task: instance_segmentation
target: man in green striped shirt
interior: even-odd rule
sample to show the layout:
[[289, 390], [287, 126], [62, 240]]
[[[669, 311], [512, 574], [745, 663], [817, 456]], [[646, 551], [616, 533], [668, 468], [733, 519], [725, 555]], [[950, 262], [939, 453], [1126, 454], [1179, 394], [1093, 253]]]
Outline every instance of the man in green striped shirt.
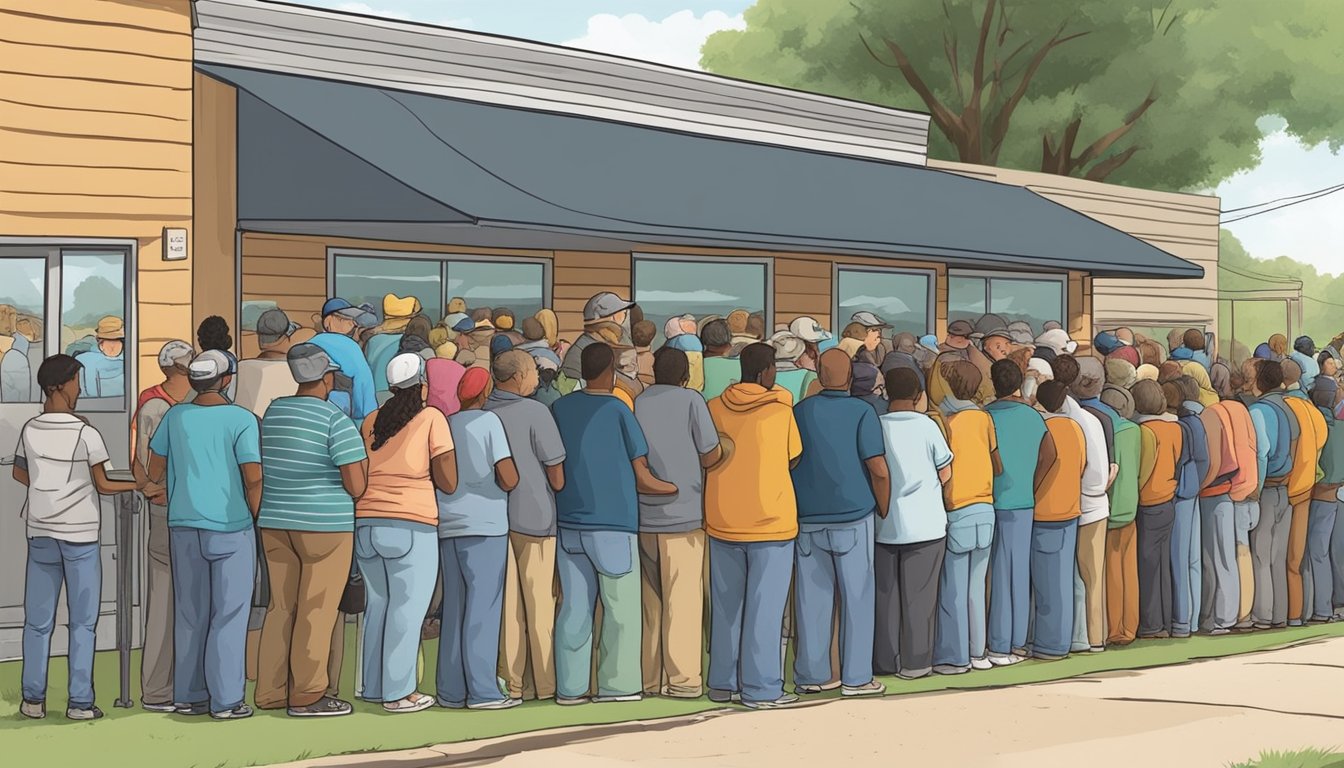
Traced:
[[367, 457], [361, 435], [347, 416], [326, 399], [334, 386], [335, 365], [323, 349], [311, 344], [299, 344], [290, 349], [286, 359], [298, 387], [297, 395], [273, 400], [261, 423], [263, 491], [258, 520], [271, 586], [271, 604], [262, 630], [255, 701], [259, 709], [287, 708], [291, 716], [332, 716], [350, 714], [352, 705], [327, 695], [332, 634], [337, 622], [339, 601], [350, 572], [354, 524], [354, 499], [364, 492], [367, 482]]

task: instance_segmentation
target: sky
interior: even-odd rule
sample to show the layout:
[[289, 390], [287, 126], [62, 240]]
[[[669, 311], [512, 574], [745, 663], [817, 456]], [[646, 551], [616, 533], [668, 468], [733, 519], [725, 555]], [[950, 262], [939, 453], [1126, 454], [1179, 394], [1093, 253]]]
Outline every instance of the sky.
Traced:
[[[363, 3], [346, 0], [296, 0], [309, 5], [438, 24], [577, 47], [697, 69], [700, 47], [708, 35], [721, 29], [743, 28], [742, 13], [752, 0], [369, 0]], [[1328, 274], [1344, 274], [1344, 193], [1336, 194], [1228, 225], [1253, 256], [1268, 259], [1287, 254]], [[1261, 145], [1261, 162], [1257, 167], [1227, 179], [1210, 192], [1221, 197], [1224, 210], [1344, 184], [1344, 153], [1334, 154], [1326, 146], [1304, 147], [1270, 122]]]

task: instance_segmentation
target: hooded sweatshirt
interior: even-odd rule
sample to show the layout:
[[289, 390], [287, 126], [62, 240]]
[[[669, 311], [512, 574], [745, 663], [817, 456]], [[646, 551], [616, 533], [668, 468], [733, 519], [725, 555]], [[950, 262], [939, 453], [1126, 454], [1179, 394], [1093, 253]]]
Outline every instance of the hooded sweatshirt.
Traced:
[[789, 393], [780, 387], [768, 390], [755, 383], [736, 383], [708, 403], [709, 410], [728, 457], [707, 473], [705, 488], [705, 520], [707, 534], [723, 541], [744, 542], [788, 541], [798, 534], [797, 502], [790, 472], [790, 462], [802, 455], [803, 448]]
[[1206, 407], [1218, 402], [1220, 398], [1214, 389], [1208, 369], [1200, 362], [1193, 360], [1182, 364], [1181, 368], [1183, 373], [1192, 377], [1199, 386], [1199, 402]]

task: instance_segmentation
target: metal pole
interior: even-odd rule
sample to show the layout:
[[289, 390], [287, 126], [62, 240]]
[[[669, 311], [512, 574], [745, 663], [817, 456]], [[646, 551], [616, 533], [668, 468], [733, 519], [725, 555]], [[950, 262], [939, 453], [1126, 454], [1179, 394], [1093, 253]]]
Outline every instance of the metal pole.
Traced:
[[119, 494], [116, 498], [117, 514], [117, 534], [115, 555], [117, 564], [116, 625], [117, 648], [119, 659], [119, 694], [114, 706], [121, 708], [130, 708], [134, 705], [131, 699], [130, 662], [132, 640], [131, 609], [131, 599], [133, 587], [134, 515], [137, 505], [136, 495], [132, 492]]

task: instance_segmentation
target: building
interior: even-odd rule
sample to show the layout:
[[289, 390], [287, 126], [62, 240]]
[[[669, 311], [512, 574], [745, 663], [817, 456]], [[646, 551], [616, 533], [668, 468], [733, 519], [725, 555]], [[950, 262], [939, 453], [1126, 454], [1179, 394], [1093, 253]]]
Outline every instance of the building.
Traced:
[[[448, 298], [463, 294], [472, 306], [554, 307], [569, 338], [581, 331], [584, 300], [601, 289], [635, 296], [651, 317], [742, 308], [761, 313], [768, 328], [806, 314], [837, 328], [858, 310], [873, 309], [906, 332], [944, 334], [950, 318], [985, 307], [1034, 326], [1060, 320], [1080, 342], [1091, 337], [1104, 280], [1207, 279], [1216, 256], [1217, 222], [1197, 215], [1215, 250], [1188, 251], [1140, 226], [1145, 214], [1092, 210], [1089, 194], [1061, 195], [1011, 177], [998, 183], [926, 165], [928, 116], [530, 42], [258, 0], [11, 1], [0, 12], [0, 61], [0, 228], [0, 305], [12, 306], [13, 329], [0, 311], [0, 346], [29, 345], [28, 360], [91, 343], [92, 328], [105, 316], [125, 321], [124, 382], [82, 405], [109, 440], [115, 465], [127, 466], [125, 435], [134, 392], [158, 379], [156, 351], [167, 338], [192, 339], [195, 326], [210, 314], [229, 318], [240, 355], [256, 351], [248, 326], [270, 305], [307, 324], [330, 294], [376, 303], [385, 292], [418, 296], [429, 314], [440, 314]], [[5, 473], [0, 482], [0, 657], [16, 655], [22, 590], [21, 490]], [[0, 446], [13, 445], [18, 428], [40, 408], [34, 395], [0, 405]], [[1163, 196], [1105, 187], [1140, 210], [1163, 210]], [[114, 528], [104, 525], [110, 574]]]

